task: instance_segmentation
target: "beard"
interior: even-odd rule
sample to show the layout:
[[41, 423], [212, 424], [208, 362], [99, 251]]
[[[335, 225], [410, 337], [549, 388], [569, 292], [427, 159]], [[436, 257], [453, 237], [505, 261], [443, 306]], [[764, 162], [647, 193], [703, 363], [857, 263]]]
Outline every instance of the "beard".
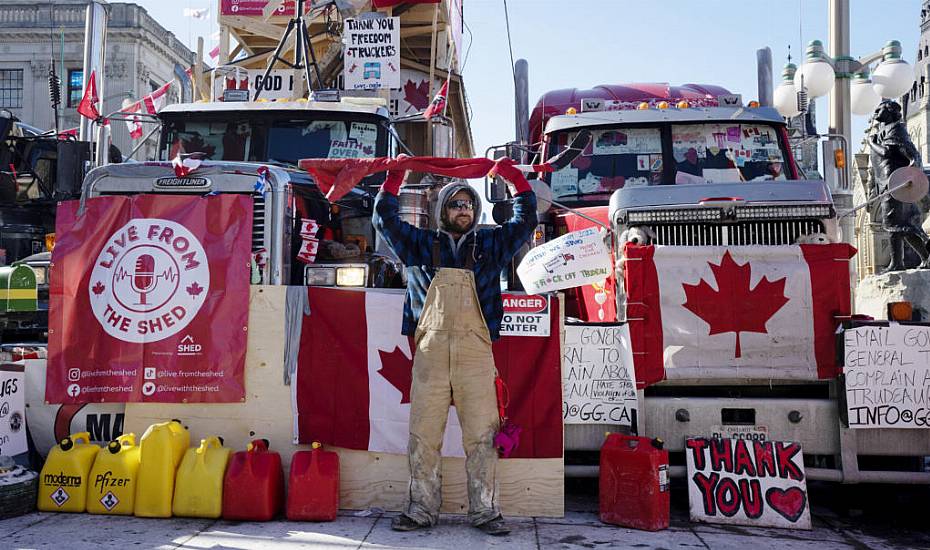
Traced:
[[444, 230], [451, 233], [457, 233], [461, 234], [467, 232], [473, 225], [473, 218], [466, 216], [457, 216], [449, 220], [444, 220], [443, 227]]

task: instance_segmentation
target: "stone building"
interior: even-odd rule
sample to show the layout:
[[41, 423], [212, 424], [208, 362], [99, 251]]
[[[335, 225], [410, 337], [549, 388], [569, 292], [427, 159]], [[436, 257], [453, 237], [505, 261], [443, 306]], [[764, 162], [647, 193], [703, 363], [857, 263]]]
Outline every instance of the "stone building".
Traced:
[[930, 113], [927, 108], [928, 100], [930, 96], [930, 1], [924, 1], [922, 7], [920, 15], [920, 37], [916, 54], [914, 58], [915, 70], [915, 81], [911, 89], [902, 99], [902, 105], [907, 123], [908, 130], [915, 145], [920, 152], [925, 164], [930, 156], [930, 145], [928, 145], [928, 127], [930, 127]]
[[[78, 126], [77, 105], [82, 96], [84, 31], [87, 0], [59, 0], [49, 1], [0, 0], [0, 108], [7, 109], [24, 122], [44, 130], [55, 127], [48, 91], [48, 75], [51, 57], [62, 82], [62, 104], [57, 115], [60, 130]], [[103, 114], [111, 113], [120, 109], [125, 99], [136, 101], [169, 81], [176, 80], [194, 61], [195, 55], [180, 41], [151, 17], [143, 7], [129, 3], [108, 3], [107, 7], [109, 15], [104, 69]], [[126, 123], [113, 121], [112, 127], [112, 142], [126, 154], [133, 148]], [[156, 145], [153, 137], [134, 158], [145, 158], [154, 152]], [[180, 86], [171, 86], [168, 103], [179, 101]]]

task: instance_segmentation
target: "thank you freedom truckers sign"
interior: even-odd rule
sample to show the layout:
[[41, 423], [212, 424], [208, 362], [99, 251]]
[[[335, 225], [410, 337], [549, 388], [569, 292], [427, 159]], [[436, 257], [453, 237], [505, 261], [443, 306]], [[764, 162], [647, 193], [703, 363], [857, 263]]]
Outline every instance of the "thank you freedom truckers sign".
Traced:
[[344, 90], [356, 90], [397, 89], [401, 88], [400, 75], [400, 17], [395, 17], [347, 19], [344, 22]]
[[82, 214], [76, 201], [60, 205], [56, 229], [58, 237], [50, 293], [49, 366], [46, 387], [47, 402], [77, 403], [119, 401], [186, 402], [239, 402], [244, 396], [243, 376], [248, 309], [248, 274], [252, 205], [248, 196], [191, 197], [142, 195], [131, 197], [101, 197], [88, 200]]

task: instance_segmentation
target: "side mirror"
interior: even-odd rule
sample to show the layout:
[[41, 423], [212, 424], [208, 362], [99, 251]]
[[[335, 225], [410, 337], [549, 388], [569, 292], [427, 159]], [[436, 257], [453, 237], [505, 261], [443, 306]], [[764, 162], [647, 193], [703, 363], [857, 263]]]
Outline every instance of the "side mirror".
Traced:
[[[492, 204], [504, 202], [508, 200], [507, 184], [501, 177], [485, 177], [485, 199]], [[510, 148], [507, 144], [488, 147], [485, 157], [496, 160], [507, 156]]]

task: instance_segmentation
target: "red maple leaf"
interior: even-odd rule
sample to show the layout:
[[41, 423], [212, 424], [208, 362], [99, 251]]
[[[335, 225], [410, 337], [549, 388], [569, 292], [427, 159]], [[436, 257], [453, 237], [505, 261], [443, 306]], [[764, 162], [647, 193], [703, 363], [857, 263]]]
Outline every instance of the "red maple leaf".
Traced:
[[186, 287], [186, 291], [192, 296], [197, 296], [204, 290], [195, 280], [190, 286]]
[[99, 295], [105, 290], [105, 286], [99, 281], [92, 287], [92, 291], [97, 295]]
[[[430, 104], [429, 91], [429, 83], [425, 80], [421, 80], [419, 84], [415, 84], [413, 81], [408, 79], [403, 88], [405, 101], [418, 111], [425, 109]], [[410, 107], [406, 109], [409, 111]]]
[[735, 263], [727, 250], [719, 265], [708, 262], [714, 275], [719, 290], [714, 290], [703, 278], [697, 285], [683, 284], [687, 302], [682, 305], [710, 325], [709, 335], [731, 332], [736, 332], [735, 358], [741, 357], [740, 332], [768, 333], [764, 324], [790, 300], [784, 296], [786, 277], [771, 282], [764, 276], [754, 288], [750, 289], [751, 273], [751, 266], [749, 262], [741, 265]]
[[[379, 349], [379, 353], [382, 365], [378, 372], [402, 394], [401, 404], [410, 403], [410, 392], [412, 380], [412, 371], [413, 359], [407, 357], [399, 347], [395, 347], [390, 353]], [[414, 348], [412, 338], [410, 349]]]

